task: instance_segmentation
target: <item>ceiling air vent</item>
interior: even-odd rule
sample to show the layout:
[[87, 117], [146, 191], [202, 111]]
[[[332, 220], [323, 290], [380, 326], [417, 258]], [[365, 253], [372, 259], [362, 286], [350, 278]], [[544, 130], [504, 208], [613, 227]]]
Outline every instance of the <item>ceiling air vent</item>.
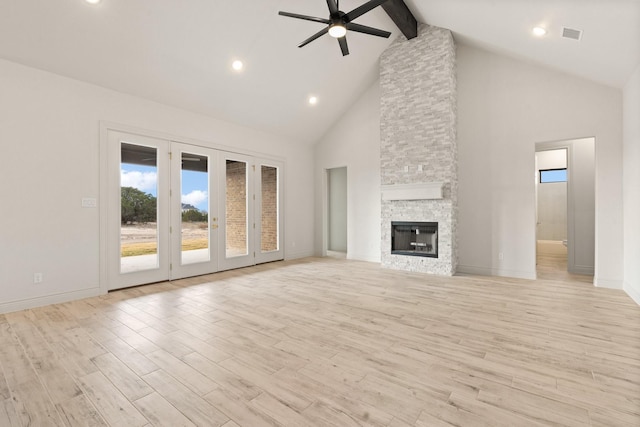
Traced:
[[563, 27], [562, 37], [574, 40], [580, 40], [582, 35], [582, 30], [573, 29], [571, 28]]

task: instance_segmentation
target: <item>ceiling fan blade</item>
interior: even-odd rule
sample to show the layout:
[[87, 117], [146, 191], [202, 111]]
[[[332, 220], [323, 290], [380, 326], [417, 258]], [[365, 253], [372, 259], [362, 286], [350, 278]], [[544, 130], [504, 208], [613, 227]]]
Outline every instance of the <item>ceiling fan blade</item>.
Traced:
[[350, 22], [354, 20], [360, 16], [368, 12], [378, 6], [386, 2], [388, 0], [371, 0], [366, 3], [354, 9], [346, 14], [343, 18], [344, 22], [346, 23]]
[[313, 41], [320, 37], [328, 32], [328, 27], [325, 27], [325, 28], [321, 30], [307, 39], [303, 41], [300, 45], [298, 45], [299, 48], [303, 47]]
[[338, 6], [336, 2], [336, 0], [327, 0], [327, 4], [331, 15], [336, 14], [339, 12]]
[[339, 43], [342, 53], [343, 56], [349, 55], [349, 51], [346, 38], [345, 36], [344, 36], [337, 39]]
[[349, 23], [345, 25], [347, 29], [353, 31], [366, 34], [387, 38], [392, 34], [390, 32], [362, 25], [353, 23]]
[[325, 24], [330, 24], [331, 22], [330, 20], [322, 18], [303, 15], [292, 13], [287, 12], [279, 11], [278, 15], [289, 17], [305, 20], [322, 23]]

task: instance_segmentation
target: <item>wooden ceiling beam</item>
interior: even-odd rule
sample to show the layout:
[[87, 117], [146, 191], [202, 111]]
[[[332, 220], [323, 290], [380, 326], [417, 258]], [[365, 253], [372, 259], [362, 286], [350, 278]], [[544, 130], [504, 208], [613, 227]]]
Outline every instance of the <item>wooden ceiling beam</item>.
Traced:
[[388, 0], [382, 4], [382, 7], [389, 16], [391, 18], [407, 39], [411, 39], [417, 37], [417, 21], [403, 0]]

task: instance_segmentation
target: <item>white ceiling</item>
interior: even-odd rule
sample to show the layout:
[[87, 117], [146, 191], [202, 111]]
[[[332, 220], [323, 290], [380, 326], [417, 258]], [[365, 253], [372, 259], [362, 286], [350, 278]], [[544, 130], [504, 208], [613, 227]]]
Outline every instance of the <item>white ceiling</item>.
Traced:
[[[400, 32], [380, 7], [359, 18], [355, 22], [391, 31], [389, 40], [350, 32], [347, 36], [351, 54], [342, 58], [337, 41], [326, 35], [301, 49], [296, 47], [299, 43], [322, 28], [321, 24], [278, 16], [278, 10], [323, 17], [328, 15], [326, 1], [317, 0], [104, 0], [94, 7], [81, 0], [0, 0], [0, 57], [5, 59], [192, 111], [227, 120], [308, 143], [316, 142], [366, 88], [378, 77], [378, 57]], [[640, 60], [640, 0], [405, 0], [419, 21], [451, 29], [457, 41], [470, 44], [549, 66], [611, 86], [622, 87]], [[585, 31], [580, 42], [560, 38], [562, 25]], [[549, 30], [547, 36], [539, 40], [531, 36], [531, 27], [544, 24]], [[348, 12], [366, 0], [341, 0], [340, 9]], [[236, 57], [244, 61], [246, 69], [241, 73], [232, 72], [230, 65]], [[318, 95], [319, 103], [312, 107], [306, 102], [310, 94]]]

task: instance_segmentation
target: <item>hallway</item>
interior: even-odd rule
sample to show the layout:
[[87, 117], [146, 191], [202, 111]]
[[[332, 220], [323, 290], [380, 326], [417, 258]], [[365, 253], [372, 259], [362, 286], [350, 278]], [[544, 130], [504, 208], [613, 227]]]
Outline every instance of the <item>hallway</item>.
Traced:
[[593, 284], [593, 276], [587, 275], [572, 274], [567, 271], [567, 247], [563, 245], [561, 241], [541, 240], [537, 240], [537, 255], [536, 264], [537, 278], [540, 280], [550, 280], [564, 282], [581, 282]]

